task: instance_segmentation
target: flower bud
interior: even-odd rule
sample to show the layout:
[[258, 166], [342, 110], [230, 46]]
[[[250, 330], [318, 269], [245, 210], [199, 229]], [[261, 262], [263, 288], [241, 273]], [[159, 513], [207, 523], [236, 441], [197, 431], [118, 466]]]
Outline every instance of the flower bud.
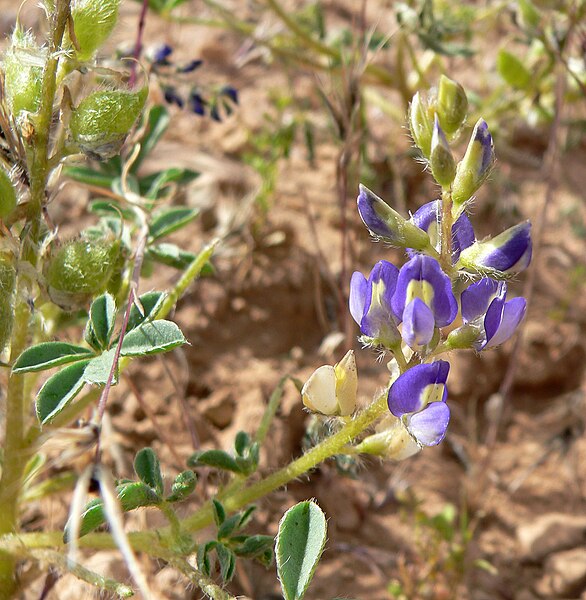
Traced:
[[89, 61], [95, 53], [110, 35], [117, 21], [120, 0], [74, 0], [71, 4], [71, 15], [73, 22], [75, 35], [79, 48], [76, 53], [77, 59], [81, 61]]
[[454, 180], [456, 172], [456, 164], [444, 133], [441, 129], [438, 118], [436, 114], [434, 125], [429, 162], [433, 176], [437, 182], [444, 188], [448, 188]]
[[430, 248], [430, 240], [428, 234], [408, 220], [404, 218], [379, 197], [361, 184], [359, 188], [360, 192], [357, 201], [359, 213], [365, 225], [373, 235], [392, 245], [400, 247], [406, 247], [421, 251]]
[[465, 204], [479, 188], [487, 177], [494, 162], [494, 154], [492, 138], [485, 121], [481, 118], [475, 126], [464, 157], [457, 167], [455, 179], [452, 188], [452, 193], [454, 216], [460, 214]]
[[409, 125], [412, 138], [425, 157], [430, 157], [433, 128], [433, 122], [426, 99], [421, 96], [418, 91], [413, 97], [409, 111]]
[[77, 108], [73, 111], [70, 124], [71, 133], [74, 140], [83, 152], [91, 157], [103, 160], [110, 158], [118, 153], [127, 136], [135, 122], [140, 115], [147, 97], [148, 90], [146, 87], [135, 93], [117, 90], [105, 90], [95, 92], [82, 100]]
[[357, 391], [357, 373], [354, 353], [351, 349], [336, 366], [324, 365], [318, 368], [305, 383], [301, 391], [303, 403], [306, 407], [315, 412], [330, 416], [337, 415], [346, 416], [351, 414], [355, 410]]
[[466, 323], [460, 327], [450, 332], [447, 337], [445, 344], [446, 349], [450, 350], [461, 349], [472, 349], [481, 336], [481, 332], [478, 327]]
[[488, 276], [497, 277], [521, 272], [529, 265], [532, 253], [531, 225], [528, 220], [504, 231], [495, 237], [482, 242], [477, 242], [462, 251], [458, 263], [458, 268], [465, 268]]
[[391, 415], [383, 420], [376, 429], [376, 433], [365, 438], [361, 443], [356, 446], [356, 450], [361, 453], [375, 455], [392, 460], [399, 461], [406, 459], [421, 451], [421, 447], [402, 424], [400, 419]]
[[3, 219], [10, 215], [16, 207], [17, 201], [17, 197], [15, 189], [9, 174], [0, 166], [0, 218]]
[[7, 102], [14, 119], [23, 111], [36, 112], [40, 105], [43, 69], [45, 62], [44, 52], [40, 49], [31, 33], [25, 32], [17, 26], [13, 32], [11, 44], [4, 57], [3, 63], [4, 75], [4, 87]]
[[48, 293], [52, 301], [65, 310], [74, 310], [87, 304], [96, 295], [104, 291], [109, 283], [118, 261], [121, 243], [118, 239], [105, 239], [99, 240], [82, 238], [68, 241], [55, 251], [46, 264], [44, 269]]
[[14, 317], [14, 294], [16, 282], [16, 270], [14, 264], [14, 256], [10, 253], [4, 252], [0, 252], [0, 353], [6, 348], [10, 338]]
[[463, 87], [458, 83], [442, 75], [439, 83], [437, 99], [437, 113], [442, 129], [449, 135], [454, 134], [461, 126], [466, 118], [468, 107], [468, 102], [466, 94]]

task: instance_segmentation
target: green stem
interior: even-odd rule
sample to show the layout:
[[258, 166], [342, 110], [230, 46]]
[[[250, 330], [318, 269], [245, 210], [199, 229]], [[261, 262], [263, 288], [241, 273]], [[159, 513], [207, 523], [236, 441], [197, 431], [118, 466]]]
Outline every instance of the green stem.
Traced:
[[441, 207], [442, 212], [441, 219], [441, 253], [440, 262], [442, 267], [447, 274], [451, 273], [453, 269], [452, 262], [452, 227], [453, 223], [452, 208], [452, 194], [450, 189], [443, 189]]
[[[33, 128], [32, 134], [27, 138], [27, 159], [30, 184], [30, 199], [27, 217], [27, 233], [22, 246], [21, 259], [27, 261], [36, 269], [42, 228], [42, 211], [45, 201], [46, 185], [50, 171], [48, 157], [50, 132], [56, 88], [56, 76], [58, 65], [58, 55], [70, 11], [69, 0], [58, 0], [50, 25], [49, 51], [43, 74], [41, 90], [41, 103], [38, 113], [31, 117]], [[25, 375], [12, 375], [9, 380], [7, 392], [6, 425], [3, 470], [0, 482], [0, 535], [18, 530], [19, 501], [23, 474], [31, 450], [26, 438], [26, 423], [29, 416], [29, 397], [25, 395]], [[23, 270], [18, 276], [17, 299], [10, 357], [11, 363], [25, 349], [28, 341], [30, 309], [28, 303], [33, 283], [27, 270]], [[13, 557], [0, 557], [0, 599], [11, 597], [15, 588], [15, 562]]]

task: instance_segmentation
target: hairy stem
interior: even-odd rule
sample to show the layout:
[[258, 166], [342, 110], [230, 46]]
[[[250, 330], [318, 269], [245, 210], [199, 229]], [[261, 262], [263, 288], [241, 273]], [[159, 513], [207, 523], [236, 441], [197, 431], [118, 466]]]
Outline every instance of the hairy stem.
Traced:
[[[56, 77], [59, 59], [58, 54], [70, 13], [69, 0], [58, 0], [50, 24], [49, 52], [42, 79], [41, 105], [37, 114], [31, 116], [32, 130], [26, 134], [28, 171], [30, 183], [30, 199], [27, 217], [27, 234], [23, 241], [21, 257], [36, 269], [38, 258], [38, 247], [41, 240], [42, 216], [48, 177], [50, 173], [49, 160], [49, 142], [56, 88]], [[0, 534], [6, 534], [17, 530], [21, 484], [24, 470], [30, 451], [27, 441], [26, 432], [30, 399], [25, 393], [25, 375], [12, 375], [9, 380], [7, 393], [6, 428], [2, 478], [0, 482]], [[10, 357], [11, 363], [25, 349], [29, 336], [30, 299], [33, 282], [27, 270], [23, 270], [18, 276], [17, 299]], [[0, 599], [11, 597], [15, 588], [15, 564], [12, 558], [0, 556]]]

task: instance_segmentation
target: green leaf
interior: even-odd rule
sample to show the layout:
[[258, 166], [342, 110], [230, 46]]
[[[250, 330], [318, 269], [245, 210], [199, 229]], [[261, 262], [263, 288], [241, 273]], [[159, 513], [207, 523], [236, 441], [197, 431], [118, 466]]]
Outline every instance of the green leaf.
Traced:
[[237, 473], [241, 473], [241, 469], [232, 456], [226, 452], [221, 450], [213, 449], [214, 450], [200, 451], [193, 454], [186, 460], [189, 467], [196, 467], [207, 466]]
[[63, 369], [56, 373], [47, 380], [40, 390], [36, 400], [36, 413], [41, 425], [48, 423], [68, 405], [83, 387], [85, 383], [84, 372], [90, 361], [84, 360], [75, 363]]
[[88, 167], [82, 166], [77, 166], [75, 167], [72, 166], [68, 167], [64, 167], [63, 172], [64, 176], [83, 184], [90, 185], [110, 189], [114, 178], [113, 176], [100, 172]]
[[[102, 385], [107, 382], [111, 371], [116, 352], [115, 347], [94, 358], [89, 363], [84, 374], [84, 380], [90, 384]], [[117, 366], [112, 383], [116, 385], [118, 378], [118, 368]]]
[[121, 356], [139, 356], [155, 354], [169, 351], [183, 344], [187, 341], [179, 328], [175, 323], [165, 320], [159, 320], [152, 322], [146, 322], [141, 324], [131, 331], [126, 334], [122, 343], [121, 352]]
[[235, 441], [235, 450], [239, 456], [244, 456], [245, 450], [249, 447], [250, 443], [250, 437], [247, 433], [243, 431], [239, 431], [236, 436]]
[[84, 359], [93, 354], [91, 350], [87, 348], [63, 342], [45, 342], [31, 347], [25, 350], [16, 360], [12, 368], [13, 373], [31, 372], [44, 370], [64, 364]]
[[222, 525], [226, 518], [225, 510], [222, 504], [216, 499], [212, 499], [212, 505], [214, 516], [214, 521], [218, 527]]
[[90, 344], [90, 339], [96, 343], [100, 349], [104, 349], [108, 348], [115, 323], [116, 315], [116, 305], [114, 299], [110, 294], [106, 293], [93, 301], [90, 308], [90, 319], [86, 328], [86, 334], [85, 338]]
[[174, 207], [160, 212], [159, 214], [155, 216], [149, 228], [149, 235], [151, 240], [155, 240], [168, 235], [184, 227], [196, 218], [200, 210], [183, 207]]
[[252, 516], [256, 509], [256, 505], [252, 505], [242, 512], [240, 516], [240, 520], [238, 525], [238, 529], [242, 529], [242, 528], [246, 527], [251, 520]]
[[89, 206], [89, 212], [102, 216], [110, 216], [119, 219], [121, 215], [125, 219], [131, 222], [136, 222], [136, 215], [134, 211], [121, 205], [121, 204], [113, 200], [105, 199], [96, 199], [91, 202]]
[[[157, 495], [153, 489], [141, 482], [126, 482], [116, 487], [117, 494], [123, 513], [141, 507], [145, 507], [160, 504], [161, 498]], [[102, 498], [95, 498], [86, 505], [81, 517], [80, 538], [106, 522], [106, 518]], [[64, 543], [70, 542], [70, 521], [68, 521], [64, 530]]]
[[223, 522], [218, 529], [217, 533], [217, 537], [219, 540], [228, 538], [237, 530], [239, 523], [241, 515], [238, 513], [231, 516], [224, 521]]
[[[155, 245], [148, 246], [146, 256], [162, 264], [181, 270], [186, 269], [196, 258], [196, 254], [183, 250], [174, 244], [168, 243], [163, 243]], [[203, 275], [206, 268], [210, 270], [207, 264], [202, 271]]]
[[163, 478], [161, 472], [159, 459], [156, 454], [152, 449], [147, 447], [140, 450], [136, 455], [134, 463], [134, 469], [139, 478], [147, 485], [156, 491], [159, 496], [163, 494], [164, 490]]
[[171, 168], [164, 171], [155, 173], [140, 180], [140, 188], [141, 192], [146, 198], [155, 200], [159, 198], [162, 190], [167, 186], [172, 183], [179, 185], [185, 185], [199, 177], [200, 173], [186, 168]]
[[136, 173], [144, 160], [154, 148], [166, 130], [170, 121], [170, 117], [166, 108], [162, 105], [155, 105], [149, 110], [147, 118], [147, 132], [143, 137], [141, 141], [141, 148], [135, 161], [132, 166], [131, 171]]
[[236, 557], [233, 551], [222, 544], [217, 544], [215, 549], [217, 554], [220, 566], [220, 574], [223, 581], [228, 582], [232, 579], [235, 569]]
[[511, 53], [503, 49], [498, 52], [497, 59], [497, 70], [504, 81], [512, 87], [517, 89], [526, 90], [530, 88], [533, 76], [521, 61], [521, 60]]
[[190, 470], [186, 470], [177, 475], [171, 487], [171, 493], [167, 498], [167, 502], [178, 502], [183, 500], [189, 496], [195, 490], [197, 478], [194, 472]]
[[218, 544], [214, 539], [203, 544], [200, 544], [198, 548], [197, 555], [197, 563], [198, 567], [205, 575], [210, 576], [211, 574], [211, 564], [209, 556], [210, 551]]
[[141, 295], [138, 300], [145, 314], [141, 314], [137, 305], [135, 303], [131, 308], [127, 329], [127, 333], [142, 323], [148, 321], [155, 319], [166, 297], [166, 292], [152, 291]]
[[303, 598], [313, 576], [324, 549], [327, 535], [327, 525], [325, 515], [317, 504], [311, 501], [306, 501], [297, 504], [287, 511], [280, 522], [277, 536], [276, 547], [277, 570], [285, 600], [299, 600]]
[[246, 540], [240, 545], [233, 549], [237, 555], [246, 558], [255, 558], [263, 554], [268, 550], [270, 550], [272, 555], [272, 548], [274, 543], [274, 539], [272, 536], [264, 535], [254, 535], [246, 538]]

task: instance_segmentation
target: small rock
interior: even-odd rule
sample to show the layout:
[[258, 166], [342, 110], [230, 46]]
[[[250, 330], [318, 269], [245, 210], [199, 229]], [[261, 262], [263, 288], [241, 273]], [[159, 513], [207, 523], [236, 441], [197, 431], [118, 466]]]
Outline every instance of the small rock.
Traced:
[[536, 591], [542, 595], [549, 598], [553, 597], [564, 598], [578, 598], [580, 593], [583, 592], [586, 582], [586, 548], [573, 548], [575, 549], [557, 553], [548, 557], [545, 562], [544, 570], [545, 574], [536, 586]]
[[549, 513], [517, 527], [517, 537], [520, 547], [522, 557], [526, 560], [537, 562], [541, 561], [549, 554], [583, 545], [586, 541], [586, 517], [573, 516], [561, 513]]
[[207, 419], [216, 426], [221, 429], [227, 427], [231, 422], [233, 418], [235, 410], [235, 403], [230, 389], [219, 389], [211, 394], [209, 397], [204, 400], [200, 401], [200, 405], [202, 412]]

